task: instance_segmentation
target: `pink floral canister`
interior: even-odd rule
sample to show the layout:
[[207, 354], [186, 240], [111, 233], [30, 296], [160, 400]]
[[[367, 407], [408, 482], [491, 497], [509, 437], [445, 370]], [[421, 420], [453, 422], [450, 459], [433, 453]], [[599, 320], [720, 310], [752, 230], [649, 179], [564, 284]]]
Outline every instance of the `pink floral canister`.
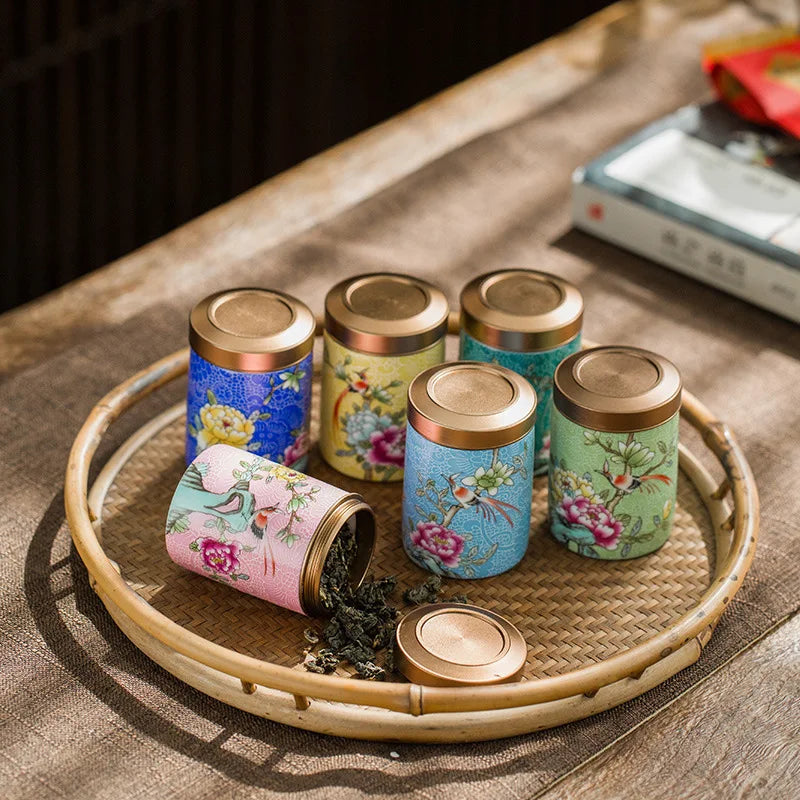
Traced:
[[178, 484], [169, 509], [166, 528], [166, 548], [174, 563], [283, 607], [308, 615], [323, 614], [320, 598], [320, 580], [326, 557], [338, 534], [348, 527], [356, 534], [357, 552], [351, 570], [351, 581], [357, 586], [365, 576], [373, 550], [375, 533], [373, 513], [359, 495], [343, 491], [290, 468], [222, 443], [203, 450], [191, 463]]

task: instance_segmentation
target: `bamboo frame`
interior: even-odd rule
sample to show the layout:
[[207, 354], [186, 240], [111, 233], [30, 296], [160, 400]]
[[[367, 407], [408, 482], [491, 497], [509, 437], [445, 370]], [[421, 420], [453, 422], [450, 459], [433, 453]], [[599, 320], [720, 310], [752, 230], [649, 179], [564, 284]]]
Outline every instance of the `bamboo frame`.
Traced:
[[[697, 487], [710, 512], [715, 531], [717, 559], [714, 581], [695, 607], [651, 639], [603, 661], [563, 675], [518, 683], [465, 689], [457, 687], [425, 687], [414, 684], [361, 682], [334, 676], [322, 676], [265, 662], [213, 643], [168, 619], [132, 590], [103, 550], [100, 513], [106, 490], [130, 453], [181, 412], [180, 405], [165, 412], [128, 440], [107, 465], [89, 497], [88, 476], [93, 455], [110, 424], [140, 399], [185, 373], [188, 363], [188, 348], [155, 362], [111, 391], [95, 406], [76, 438], [69, 457], [65, 485], [66, 514], [77, 551], [87, 567], [92, 585], [121, 629], [144, 652], [182, 680], [211, 695], [240, 708], [299, 727], [358, 738], [457, 741], [497, 738], [544, 728], [594, 714], [639, 695], [698, 659], [722, 612], [740, 586], [753, 558], [758, 529], [759, 505], [753, 474], [730, 430], [688, 392], [684, 392], [682, 411], [684, 418], [702, 433], [704, 442], [721, 464], [726, 477], [718, 487], [706, 470], [685, 448], [681, 448], [681, 467]], [[725, 499], [729, 493], [733, 501], [732, 513]]]

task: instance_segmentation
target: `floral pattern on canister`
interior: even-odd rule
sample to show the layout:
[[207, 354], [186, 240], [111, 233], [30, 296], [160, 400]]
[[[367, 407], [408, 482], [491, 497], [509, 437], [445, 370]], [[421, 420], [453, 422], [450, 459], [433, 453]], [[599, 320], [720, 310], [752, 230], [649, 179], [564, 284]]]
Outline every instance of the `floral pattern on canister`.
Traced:
[[312, 354], [291, 366], [269, 373], [250, 373], [234, 371], [213, 365], [192, 350], [190, 354], [189, 383], [187, 398], [186, 457], [187, 463], [211, 445], [226, 444], [260, 455], [269, 460], [294, 466], [299, 469], [305, 468], [310, 443], [309, 434], [312, 369]]
[[190, 570], [292, 610], [300, 611], [300, 577], [307, 549], [320, 521], [331, 506], [347, 493], [288, 467], [225, 445], [213, 445], [206, 449], [189, 465], [176, 490], [169, 509], [166, 529], [167, 551], [174, 562]]
[[322, 377], [320, 449], [325, 460], [338, 471], [355, 478], [377, 481], [396, 481], [402, 479], [406, 447], [406, 409], [408, 385], [419, 372], [442, 361], [444, 357], [444, 339], [416, 353], [391, 356], [365, 354], [349, 350], [326, 332], [324, 339], [325, 350]]
[[462, 330], [460, 338], [460, 359], [465, 360], [475, 360], [507, 367], [528, 379], [535, 389], [537, 397], [537, 411], [535, 430], [534, 475], [547, 473], [549, 461], [550, 433], [553, 377], [557, 366], [566, 357], [581, 349], [581, 335], [557, 347], [549, 350], [522, 352], [498, 349], [480, 342]]
[[549, 515], [552, 535], [571, 550], [581, 555], [608, 560], [632, 558], [652, 552], [662, 546], [669, 536], [674, 516], [678, 467], [677, 449], [678, 435], [678, 414], [654, 429], [622, 434], [607, 433], [586, 429], [568, 419], [556, 410], [553, 415], [549, 495]]
[[459, 450], [428, 441], [409, 424], [407, 430], [407, 456], [403, 498], [403, 539], [406, 552], [416, 564], [439, 575], [457, 578], [480, 578], [498, 574], [515, 566], [525, 554], [529, 536], [534, 434], [532, 430], [517, 442], [491, 450]]

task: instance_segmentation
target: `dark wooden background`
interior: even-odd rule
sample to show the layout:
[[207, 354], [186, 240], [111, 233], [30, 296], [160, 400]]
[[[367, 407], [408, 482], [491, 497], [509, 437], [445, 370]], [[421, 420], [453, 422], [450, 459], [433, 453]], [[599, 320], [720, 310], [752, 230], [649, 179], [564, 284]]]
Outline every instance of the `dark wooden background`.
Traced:
[[13, 307], [118, 257], [297, 162], [546, 37], [609, 3], [604, 0], [373, 0], [0, 0], [0, 311]]

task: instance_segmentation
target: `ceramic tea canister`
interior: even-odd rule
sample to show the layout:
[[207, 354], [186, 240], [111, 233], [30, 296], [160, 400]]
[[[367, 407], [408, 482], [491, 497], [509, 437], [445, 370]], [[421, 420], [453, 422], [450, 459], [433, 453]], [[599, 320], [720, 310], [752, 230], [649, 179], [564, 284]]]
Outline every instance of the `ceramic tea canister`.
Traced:
[[348, 528], [354, 532], [357, 547], [349, 575], [354, 586], [359, 585], [367, 571], [374, 544], [375, 530], [373, 513], [360, 496], [341, 490], [288, 467], [221, 443], [203, 450], [187, 468], [172, 498], [166, 525], [166, 548], [173, 561], [183, 567], [283, 607], [309, 615], [325, 613], [320, 596], [321, 574], [327, 555], [339, 533]]
[[502, 573], [517, 564], [525, 554], [528, 542], [531, 509], [536, 395], [530, 383], [516, 373], [503, 367], [472, 362], [452, 362], [429, 368], [416, 377], [409, 388], [406, 465], [403, 492], [402, 520], [404, 548], [414, 563], [439, 575], [461, 578], [482, 578]]
[[332, 467], [349, 476], [374, 481], [397, 481], [402, 479], [405, 450], [406, 401], [408, 384], [420, 371], [443, 360], [448, 316], [448, 303], [443, 293], [429, 283], [401, 275], [379, 273], [351, 278], [336, 285], [327, 295], [325, 305], [324, 361], [322, 375], [320, 449], [324, 458]]
[[477, 277], [464, 288], [461, 295], [461, 319], [460, 358], [502, 365], [526, 377], [535, 386], [538, 402], [535, 437], [534, 473], [539, 474], [548, 471], [552, 380], [555, 369], [561, 360], [580, 349], [583, 303], [579, 290], [569, 282], [548, 273], [524, 269], [506, 269]]
[[256, 288], [244, 288], [224, 291], [209, 296], [196, 305], [190, 315], [190, 358], [187, 396], [186, 463], [211, 445], [222, 442], [302, 470], [306, 465], [308, 452], [312, 371], [312, 352], [316, 319], [305, 304], [282, 292]]
[[675, 366], [660, 355], [633, 347], [607, 346], [584, 351], [566, 358], [557, 368], [554, 381], [554, 406], [551, 427], [551, 458], [549, 484], [549, 509], [551, 532], [557, 540], [579, 555], [608, 560], [632, 558], [656, 551], [669, 539], [675, 509], [678, 469], [678, 427], [681, 398], [681, 378]]

